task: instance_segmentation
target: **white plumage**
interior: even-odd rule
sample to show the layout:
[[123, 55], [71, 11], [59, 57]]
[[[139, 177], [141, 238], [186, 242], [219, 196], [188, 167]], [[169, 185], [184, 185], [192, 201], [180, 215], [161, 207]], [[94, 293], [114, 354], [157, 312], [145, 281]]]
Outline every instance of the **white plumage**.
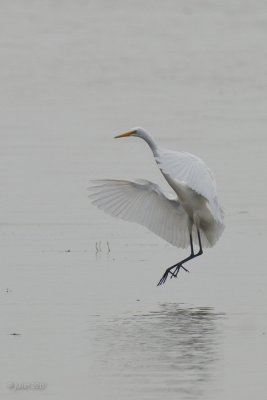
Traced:
[[221, 211], [218, 204], [216, 184], [212, 171], [208, 168], [202, 160], [194, 155], [186, 152], [179, 152], [167, 150], [163, 150], [159, 152], [159, 157], [155, 158], [162, 172], [172, 177], [173, 180], [184, 184], [198, 193], [207, 199], [212, 210], [213, 216], [218, 222], [222, 222]]
[[189, 238], [187, 226], [187, 216], [183, 209], [172, 195], [164, 192], [158, 185], [148, 181], [140, 180], [136, 182], [132, 182], [120, 180], [98, 180], [93, 187], [90, 188], [93, 193], [91, 195], [92, 203], [99, 208], [116, 217], [129, 221], [138, 223], [144, 226], [173, 245], [184, 248], [188, 246], [189, 242]]
[[[116, 217], [143, 225], [153, 232], [173, 245], [184, 248], [190, 244], [191, 250], [190, 256], [166, 270], [159, 284], [165, 283], [168, 275], [177, 276], [180, 268], [186, 269], [182, 264], [202, 253], [202, 247], [212, 247], [220, 236], [224, 228], [222, 211], [217, 198], [216, 184], [213, 174], [201, 159], [191, 154], [172, 151], [160, 148], [148, 133], [141, 128], [136, 128], [116, 137], [136, 136], [145, 140], [150, 147], [160, 170], [167, 181], [172, 188], [175, 194], [166, 192], [156, 184], [145, 180], [139, 180], [135, 182], [120, 180], [98, 180], [90, 187], [92, 203], [99, 208]], [[194, 253], [193, 243], [198, 243], [200, 247], [199, 253]], [[171, 271], [175, 268], [174, 273]]]

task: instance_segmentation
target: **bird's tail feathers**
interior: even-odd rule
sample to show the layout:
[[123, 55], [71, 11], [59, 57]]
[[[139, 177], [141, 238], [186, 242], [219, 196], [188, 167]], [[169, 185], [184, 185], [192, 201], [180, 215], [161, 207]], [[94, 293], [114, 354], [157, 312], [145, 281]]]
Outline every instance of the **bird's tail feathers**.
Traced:
[[[202, 246], [208, 248], [213, 247], [220, 237], [225, 227], [226, 226], [222, 223], [215, 221], [212, 223], [207, 227], [205, 227], [205, 231], [200, 228], [200, 234], [201, 238]], [[196, 228], [194, 228], [193, 231], [193, 240], [194, 244], [198, 244], [198, 238]]]

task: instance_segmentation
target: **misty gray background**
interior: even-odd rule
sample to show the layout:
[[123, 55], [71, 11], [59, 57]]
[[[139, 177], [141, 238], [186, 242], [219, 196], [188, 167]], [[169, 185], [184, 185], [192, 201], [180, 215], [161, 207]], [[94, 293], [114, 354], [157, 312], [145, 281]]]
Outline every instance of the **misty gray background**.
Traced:
[[[0, 211], [1, 278], [0, 283], [1, 328], [0, 335], [0, 399], [134, 399], [239, 399], [264, 398], [266, 391], [267, 279], [265, 249], [266, 243], [266, 171], [267, 1], [221, 0], [71, 1], [0, 0], [0, 7], [0, 180], [1, 184]], [[163, 147], [191, 152], [203, 158], [214, 171], [225, 212], [227, 228], [218, 244], [190, 264], [190, 274], [182, 273], [158, 289], [156, 284], [166, 268], [188, 253], [171, 246], [141, 227], [116, 220], [93, 208], [88, 201], [86, 190], [93, 178], [147, 179], [165, 185], [147, 146], [138, 139], [113, 140], [113, 136], [137, 125], [146, 128]], [[38, 391], [33, 383], [43, 384], [46, 388]], [[25, 384], [31, 386], [23, 391], [17, 386]]]

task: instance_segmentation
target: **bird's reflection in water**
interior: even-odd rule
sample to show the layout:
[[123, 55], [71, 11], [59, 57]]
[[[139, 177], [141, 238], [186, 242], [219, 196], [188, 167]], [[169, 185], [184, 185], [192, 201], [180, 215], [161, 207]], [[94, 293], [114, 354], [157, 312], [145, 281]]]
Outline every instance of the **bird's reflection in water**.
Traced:
[[216, 370], [216, 363], [220, 355], [219, 348], [221, 337], [221, 326], [220, 321], [224, 315], [215, 313], [212, 308], [192, 308], [188, 306], [170, 303], [172, 304], [162, 304], [157, 311], [138, 314], [124, 318], [105, 321], [101, 328], [101, 333], [98, 337], [98, 346], [103, 346], [104, 353], [98, 351], [98, 355], [95, 361], [101, 369], [101, 373], [109, 375], [123, 391], [127, 391], [127, 398], [157, 399], [163, 396], [167, 399], [189, 399], [204, 398], [207, 387]]

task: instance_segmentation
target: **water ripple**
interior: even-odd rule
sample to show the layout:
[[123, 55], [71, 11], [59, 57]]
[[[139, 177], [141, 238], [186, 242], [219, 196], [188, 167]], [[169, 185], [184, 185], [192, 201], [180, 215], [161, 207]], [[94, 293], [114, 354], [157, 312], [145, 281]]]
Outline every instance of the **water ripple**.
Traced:
[[94, 360], [96, 375], [101, 376], [101, 381], [114, 385], [118, 397], [125, 395], [129, 398], [155, 399], [160, 398], [166, 392], [166, 399], [194, 399], [203, 397], [208, 381], [212, 380], [215, 370], [214, 366], [220, 355], [219, 347], [221, 338], [220, 320], [225, 316], [216, 312], [211, 308], [194, 308], [173, 303], [161, 304], [158, 310], [144, 313], [98, 321], [95, 329]]

